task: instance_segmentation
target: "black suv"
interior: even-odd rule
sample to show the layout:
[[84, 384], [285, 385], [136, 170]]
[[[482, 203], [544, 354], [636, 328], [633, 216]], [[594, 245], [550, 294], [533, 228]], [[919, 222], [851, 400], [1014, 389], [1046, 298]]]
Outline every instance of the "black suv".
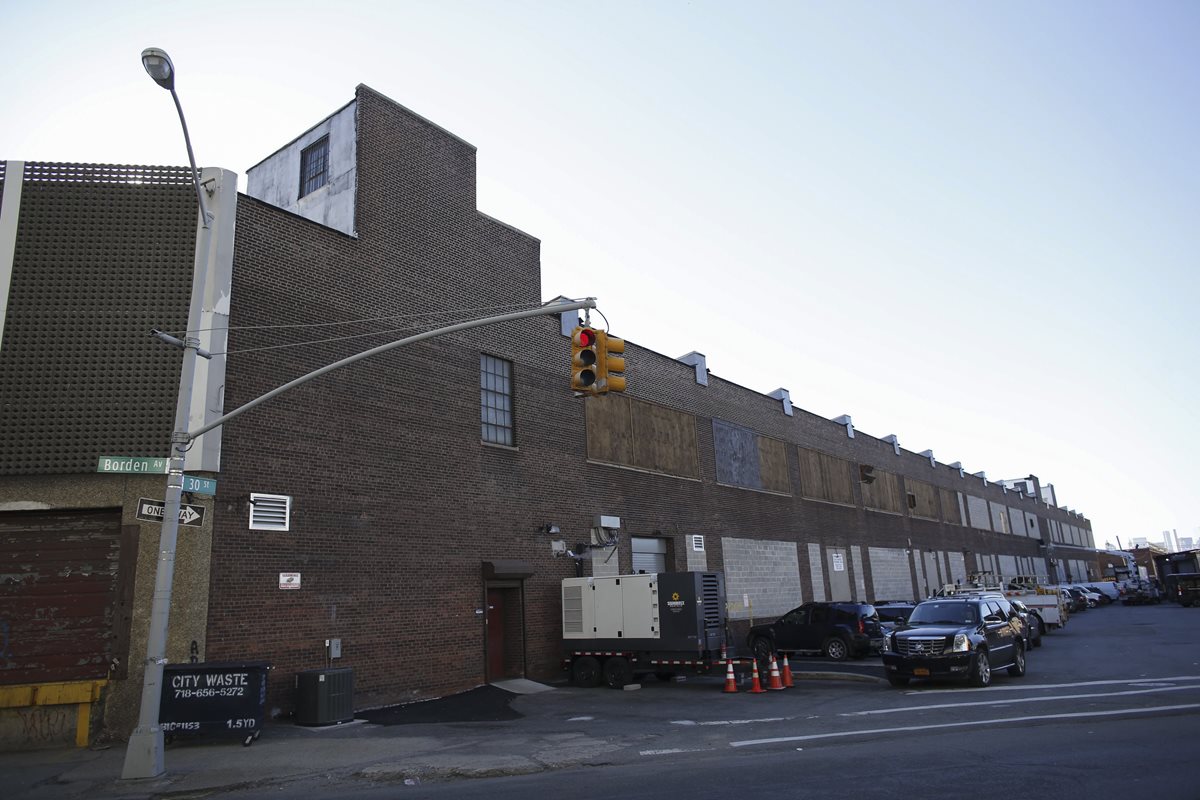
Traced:
[[922, 602], [913, 610], [906, 625], [893, 633], [883, 654], [885, 673], [892, 686], [906, 686], [912, 678], [959, 678], [981, 687], [990, 685], [994, 669], [1007, 668], [1013, 677], [1025, 675], [1026, 657], [1023, 634], [1019, 617], [1010, 617], [1001, 605], [1001, 598], [975, 597], [944, 597]]
[[861, 658], [880, 650], [883, 645], [883, 636], [877, 612], [872, 605], [863, 603], [809, 602], [789, 611], [773, 623], [753, 626], [746, 641], [759, 662], [767, 661], [773, 652], [822, 653], [833, 660], [843, 660], [849, 657]]

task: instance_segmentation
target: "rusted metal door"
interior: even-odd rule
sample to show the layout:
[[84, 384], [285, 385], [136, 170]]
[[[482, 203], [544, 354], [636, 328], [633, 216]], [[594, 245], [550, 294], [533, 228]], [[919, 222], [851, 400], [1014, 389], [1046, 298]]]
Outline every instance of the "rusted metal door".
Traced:
[[[112, 665], [122, 668], [128, 647], [128, 617], [136, 543], [135, 528], [122, 532], [120, 509], [0, 513], [0, 685], [106, 678]], [[128, 564], [122, 571], [122, 555]]]

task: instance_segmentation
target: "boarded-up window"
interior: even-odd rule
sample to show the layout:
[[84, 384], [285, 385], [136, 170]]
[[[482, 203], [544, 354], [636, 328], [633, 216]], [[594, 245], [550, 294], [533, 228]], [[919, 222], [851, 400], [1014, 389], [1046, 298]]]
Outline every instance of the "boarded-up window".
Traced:
[[945, 489], [939, 489], [941, 500], [943, 516], [945, 522], [958, 525], [963, 525], [962, 513], [959, 504], [957, 493], [953, 491]]
[[901, 491], [900, 479], [897, 475], [876, 469], [873, 473], [875, 480], [869, 483], [862, 483], [863, 500], [865, 508], [903, 514], [908, 502]]
[[586, 399], [587, 448], [590, 459], [691, 478], [699, 478], [695, 421], [692, 415], [626, 397], [611, 394]]
[[908, 495], [908, 503], [912, 516], [936, 520], [938, 516], [937, 488], [924, 482], [905, 478], [905, 484]]
[[713, 425], [716, 474], [718, 482], [726, 485], [791, 494], [785, 445], [780, 441], [761, 436], [752, 431], [714, 418]]
[[853, 485], [856, 478], [850, 462], [816, 451], [800, 448], [798, 450], [800, 465], [802, 495], [810, 498], [851, 505], [855, 504]]
[[1007, 507], [993, 502], [988, 505], [990, 506], [992, 521], [992, 529], [997, 532], [1002, 533], [1012, 533], [1011, 525], [1009, 520]]
[[983, 498], [972, 495], [966, 495], [966, 502], [970, 526], [976, 528], [984, 530], [992, 530], [990, 517], [988, 509], [988, 502]]

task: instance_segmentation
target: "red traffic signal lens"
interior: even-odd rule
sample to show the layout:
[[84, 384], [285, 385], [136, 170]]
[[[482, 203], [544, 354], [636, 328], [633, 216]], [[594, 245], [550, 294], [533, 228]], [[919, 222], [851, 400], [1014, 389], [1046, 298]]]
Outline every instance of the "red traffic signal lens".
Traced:
[[595, 331], [584, 328], [579, 331], [578, 336], [578, 341], [581, 347], [590, 347], [596, 344], [597, 338]]

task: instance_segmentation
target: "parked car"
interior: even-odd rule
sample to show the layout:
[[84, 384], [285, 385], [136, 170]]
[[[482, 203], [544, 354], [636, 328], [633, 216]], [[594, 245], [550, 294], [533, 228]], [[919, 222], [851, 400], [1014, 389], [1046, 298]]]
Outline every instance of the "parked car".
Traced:
[[884, 644], [877, 611], [870, 603], [810, 602], [789, 611], [773, 623], [753, 626], [746, 641], [760, 665], [769, 659], [771, 654], [780, 652], [793, 653], [822, 654], [834, 660], [843, 660], [849, 657], [860, 658], [879, 651]]
[[904, 624], [916, 606], [915, 603], [889, 602], [887, 603], [875, 603], [874, 606], [879, 617], [879, 622], [883, 635], [885, 646], [888, 640], [888, 636], [897, 628]]
[[1121, 594], [1120, 588], [1114, 581], [1101, 581], [1087, 585], [1091, 588], [1099, 592], [1103, 595], [1108, 598], [1109, 602], [1119, 601]]
[[1095, 584], [1080, 584], [1080, 588], [1097, 596], [1100, 605], [1107, 605], [1112, 603], [1114, 598]]
[[1086, 599], [1079, 593], [1072, 592], [1068, 587], [1060, 586], [1059, 590], [1068, 609], [1072, 614], [1087, 609], [1087, 604]]
[[890, 643], [882, 656], [888, 681], [894, 686], [905, 686], [914, 678], [952, 678], [966, 680], [979, 687], [990, 686], [994, 669], [1006, 668], [1013, 677], [1024, 676], [1026, 669], [1026, 652], [1018, 619], [1007, 616], [995, 598], [976, 596], [959, 596], [927, 600], [916, 607], [910, 616], [907, 625], [892, 634]]
[[1069, 587], [1072, 591], [1078, 591], [1083, 594], [1088, 608], [1094, 608], [1099, 606], [1103, 601], [1103, 597], [1100, 592], [1082, 584], [1074, 584]]
[[1044, 630], [1044, 625], [1040, 616], [1021, 601], [1014, 598], [1008, 598], [1010, 604], [1018, 613], [1024, 625], [1027, 649], [1041, 647]]

